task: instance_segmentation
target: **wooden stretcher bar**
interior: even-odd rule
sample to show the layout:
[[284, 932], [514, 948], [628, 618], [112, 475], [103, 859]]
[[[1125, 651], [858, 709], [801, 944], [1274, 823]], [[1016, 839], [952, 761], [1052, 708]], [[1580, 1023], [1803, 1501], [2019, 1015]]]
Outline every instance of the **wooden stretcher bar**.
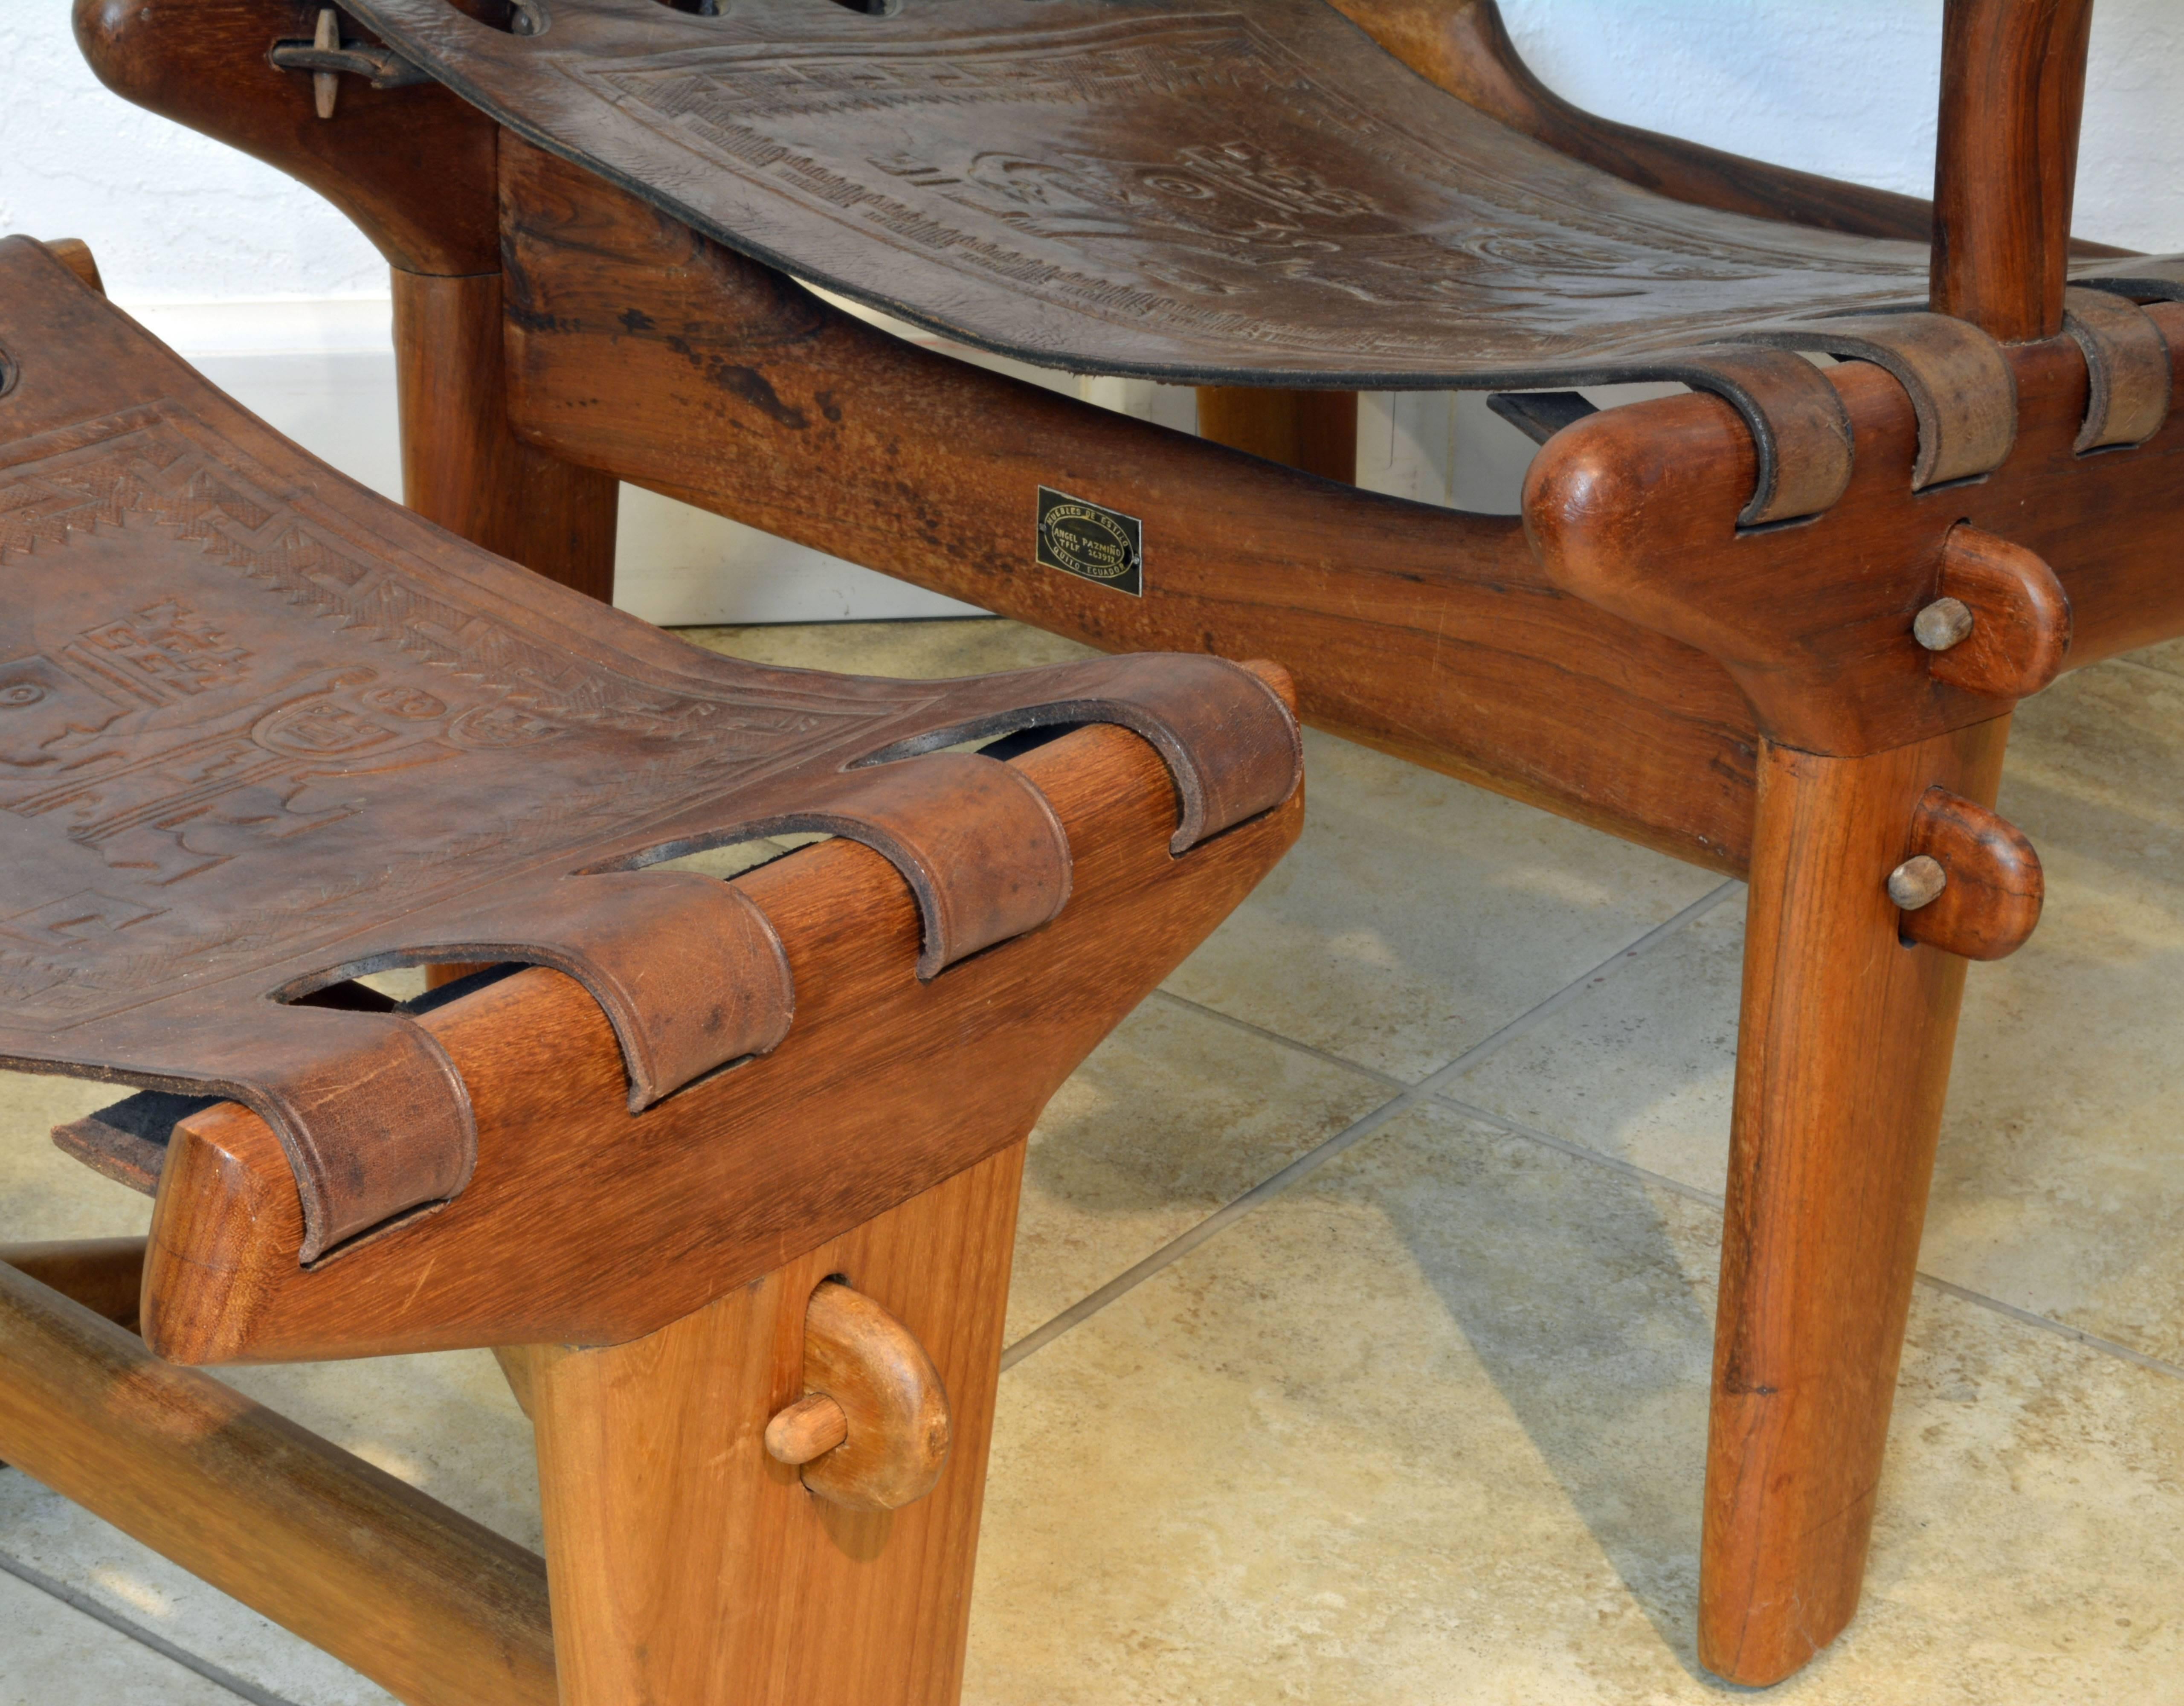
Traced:
[[544, 1562], [209, 1377], [164, 1363], [132, 1333], [11, 1265], [0, 1264], [0, 1457], [417, 1706], [551, 1706], [556, 1696]]
[[[1748, 842], [1752, 723], [1740, 694], [1708, 658], [1567, 597], [1540, 575], [1517, 517], [1477, 516], [1360, 492], [1067, 399], [893, 338], [549, 155], [509, 138], [502, 148], [509, 287], [509, 413], [519, 432], [542, 449], [1108, 650], [1175, 648], [1250, 656], [1265, 641], [1312, 661], [1301, 711], [1316, 724], [1728, 872], [1741, 871]], [[1038, 493], [1044, 486], [1139, 519], [1145, 527], [1142, 598], [1035, 564]], [[1603, 726], [1626, 732], [1620, 750], [1597, 740]]]

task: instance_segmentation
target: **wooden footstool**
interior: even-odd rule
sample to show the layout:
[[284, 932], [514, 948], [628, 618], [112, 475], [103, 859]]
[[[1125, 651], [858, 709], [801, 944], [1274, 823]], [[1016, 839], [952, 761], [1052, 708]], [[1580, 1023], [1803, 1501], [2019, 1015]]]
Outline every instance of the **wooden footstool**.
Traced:
[[[2184, 262], [2074, 240], [2070, 220], [2092, 0], [1947, 0], [1930, 204], [1606, 122], [1559, 100], [1522, 62], [1490, 0], [73, 0], [86, 58], [114, 91], [291, 172], [345, 212], [391, 263], [408, 501], [466, 538], [604, 596], [620, 479], [1108, 650], [1184, 648], [1291, 666], [1309, 722], [1751, 884], [1698, 1592], [1699, 1662], [1737, 1684], [1780, 1681], [1844, 1629], [1858, 1604], [1967, 962], [2009, 953], [2035, 927], [2043, 885], [2031, 845], [1994, 811], [2011, 711], [2061, 672], [2184, 633], [2184, 588], [2171, 566], [2184, 488]], [[1357, 391], [1487, 390], [1494, 410], [1540, 443], [1520, 515], [1471, 515], [1355, 488]], [[1200, 387], [1197, 439], [894, 337], [844, 300], [1020, 364]], [[1665, 379], [1690, 393], [1600, 410], [1576, 387]]]
[[[13, 1248], [0, 1268], [0, 1455], [413, 1703], [943, 1703], [957, 1697], [1026, 1133], [1062, 1079], [1279, 859], [1301, 826], [1301, 744], [1278, 677], [1206, 657], [1139, 655], [955, 682], [889, 681], [759, 666], [707, 654], [463, 542], [318, 465], [225, 399], [83, 282], [86, 259], [12, 237], [0, 254], [0, 1062], [140, 1087], [57, 1137], [95, 1167], [156, 1194], [149, 1242]], [[184, 1365], [334, 1358], [495, 1346], [536, 1426], [549, 1556], [534, 1557]], [[728, 880], [647, 865], [791, 830], [833, 836]], [[382, 967], [452, 960], [490, 967], [400, 1006], [354, 979]]]

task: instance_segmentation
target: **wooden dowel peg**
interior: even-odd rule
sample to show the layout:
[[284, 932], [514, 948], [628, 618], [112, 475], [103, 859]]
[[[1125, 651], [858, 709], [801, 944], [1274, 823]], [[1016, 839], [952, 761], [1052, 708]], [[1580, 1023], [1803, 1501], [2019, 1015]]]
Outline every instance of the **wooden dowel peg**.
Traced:
[[774, 1415], [764, 1435], [768, 1454], [781, 1463], [800, 1467], [811, 1463], [842, 1444], [847, 1436], [848, 1423], [840, 1404], [827, 1393], [812, 1391]]
[[[766, 1433], [768, 1452], [783, 1462], [801, 1462], [804, 1483], [815, 1495], [855, 1510], [898, 1509], [930, 1493], [947, 1462], [953, 1430], [947, 1394], [930, 1358], [911, 1331], [878, 1303], [836, 1280], [821, 1284], [812, 1294], [805, 1315], [805, 1396], [773, 1417]], [[826, 1413], [829, 1407], [839, 1421], [839, 1433]]]
[[[321, 120], [332, 119], [336, 110], [339, 81], [339, 74], [331, 71], [313, 72], [313, 89], [316, 114]], [[320, 50], [337, 50], [341, 45], [339, 16], [335, 8], [322, 8], [318, 14], [313, 45]]]
[[1919, 644], [1930, 652], [1946, 652], [1971, 635], [1975, 622], [1971, 609], [1960, 599], [1944, 596], [1923, 607], [1914, 620], [1914, 634]]
[[1936, 598], [1919, 611], [1914, 623], [1914, 636], [1930, 655], [1927, 664], [1933, 676], [1967, 692], [2011, 701], [2040, 692], [2060, 673], [2069, 650], [2073, 625], [2070, 602], [2053, 570], [2034, 552], [1964, 523], [1952, 529], [1944, 545]]
[[[2022, 833], [1989, 809], [1938, 786], [1929, 788], [1914, 814], [1908, 856], [1889, 878], [1889, 893], [1903, 910], [1900, 926], [1903, 937], [1975, 960], [1996, 960], [2013, 952], [2026, 940], [2037, 923], [2044, 897], [2044, 877], [2037, 855]], [[1917, 895], [1928, 886], [1926, 867], [1932, 868], [1932, 891], [1915, 905], [1898, 892], [1898, 878], [1903, 878], [1905, 893]]]
[[1947, 873], [1939, 862], [1930, 856], [1918, 855], [1902, 862], [1889, 875], [1886, 884], [1889, 895], [1899, 908], [1912, 912], [1929, 905], [1942, 895], [1947, 884]]

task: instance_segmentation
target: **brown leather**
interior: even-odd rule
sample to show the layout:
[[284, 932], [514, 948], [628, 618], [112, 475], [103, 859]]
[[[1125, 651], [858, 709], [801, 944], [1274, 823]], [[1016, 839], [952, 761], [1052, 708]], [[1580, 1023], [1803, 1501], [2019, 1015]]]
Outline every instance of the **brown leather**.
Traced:
[[2016, 436], [2016, 399], [2014, 376], [1996, 341], [1966, 321], [1924, 311], [1839, 317], [1741, 333], [1757, 343], [1869, 361], [1882, 366], [1903, 385], [1914, 408], [1919, 427], [1919, 449], [1911, 479], [1914, 489], [1993, 471], [2006, 458]]
[[1668, 201], [1523, 137], [1415, 75], [1322, 0], [947, 0], [874, 18], [818, 0], [726, 0], [707, 18], [645, 0], [545, 0], [546, 32], [525, 38], [475, 24], [437, 0], [359, 0], [350, 9], [404, 55], [509, 127], [744, 254], [952, 336], [1045, 365], [1215, 384], [1303, 380], [1329, 388], [1567, 382], [1567, 369], [1710, 343], [1726, 329], [1782, 317], [1925, 301], [1926, 246], [1814, 230]]
[[2160, 429], [2168, 418], [2174, 385], [2170, 348], [2152, 317], [2127, 298], [2106, 292], [2072, 287], [2064, 294], [2064, 329], [2083, 351], [2088, 368], [2089, 393], [2086, 422], [2075, 446], [2078, 451], [2142, 443]]
[[313, 992], [376, 967], [472, 955], [556, 964], [586, 984], [617, 1028], [639, 1105], [781, 1035], [791, 997], [770, 928], [721, 884], [635, 868], [814, 808], [889, 798], [886, 824], [844, 807], [839, 833], [915, 850], [944, 957], [1034, 921], [1055, 895], [1055, 848], [1041, 848], [1021, 905], [994, 877], [1018, 845], [1024, 805], [979, 819], [1014, 837], [999, 853], [946, 820], [962, 794], [914, 783], [962, 769], [953, 759], [860, 769], [1015, 728], [1112, 719], [1145, 731], [1173, 765], [1190, 840], [1285, 800], [1300, 774], [1295, 725], [1265, 683], [1215, 658], [1140, 655], [953, 683], [900, 682], [764, 667], [710, 655], [478, 550], [344, 480], [243, 414], [29, 240], [5, 240], [0, 259], [0, 1061], [243, 1100], [272, 1123], [294, 1163], [309, 1229], [308, 1256], [462, 1187], [472, 1155], [468, 1097], [437, 1045], [405, 1016], [299, 1004]]
[[1816, 365], [1789, 352], [1758, 348], [1701, 350], [1692, 371], [1674, 375], [1696, 389], [1712, 391], [1736, 404], [1752, 432], [1758, 467], [1753, 499], [1738, 519], [1746, 527], [1774, 522], [1825, 511], [1847, 488], [1852, 468], [1853, 438], [1850, 419], [1835, 387]]
[[484, 906], [447, 921], [438, 939], [413, 943], [413, 951], [441, 963], [492, 963], [522, 960], [553, 967], [574, 977], [593, 994], [615, 1029], [628, 1068], [632, 1111], [639, 1110], [726, 1061], [770, 1051], [788, 1034], [794, 993], [784, 951], [769, 921], [741, 891], [696, 873], [610, 872], [509, 884]]
[[176, 1125], [190, 1116], [215, 1104], [213, 1098], [147, 1090], [138, 1091], [92, 1114], [54, 1126], [51, 1135], [57, 1147], [92, 1169], [146, 1196], [154, 1196]]
[[1045, 924], [1060, 913], [1071, 889], [1071, 856], [1066, 833], [1045, 795], [1018, 771], [995, 760], [967, 753], [939, 753], [852, 773], [813, 792], [817, 802], [755, 828], [760, 834], [812, 830], [850, 835], [874, 847], [898, 867], [920, 903], [924, 942], [916, 972], [924, 979], [986, 946]]
[[1034, 709], [989, 716], [974, 731], [929, 735], [881, 755], [890, 758], [907, 750], [927, 750], [978, 734], [1011, 733], [1045, 722], [1068, 723], [1112, 722], [1139, 733], [1162, 753], [1178, 789], [1178, 819], [1170, 848], [1177, 855], [1266, 808], [1251, 803], [1279, 787], [1283, 799], [1303, 772], [1301, 732], [1291, 718], [1287, 746], [1264, 739], [1264, 699], [1285, 703], [1257, 669], [1243, 666], [1217, 676], [1193, 676], [1143, 669], [1141, 654], [1089, 659], [1062, 671], [1031, 672], [1049, 682], [1066, 680], [1076, 696], [1046, 700]]
[[[1852, 477], [1853, 447], [1851, 423], [1837, 393], [1817, 366], [1789, 351], [1735, 344], [1719, 344], [1630, 361], [1573, 370], [1563, 376], [1564, 384], [1592, 385], [1642, 380], [1674, 382], [1721, 397], [1738, 410], [1752, 437], [1756, 466], [1755, 491], [1738, 519], [1741, 526], [1763, 525], [1825, 511], [1840, 498]], [[1489, 403], [1542, 443], [1547, 436], [1535, 432], [1516, 394]], [[1595, 411], [1563, 404], [1566, 425]]]
[[2118, 259], [2074, 269], [2074, 283], [2144, 301], [2184, 301], [2184, 255], [2160, 257], [2133, 257], [2126, 260]]

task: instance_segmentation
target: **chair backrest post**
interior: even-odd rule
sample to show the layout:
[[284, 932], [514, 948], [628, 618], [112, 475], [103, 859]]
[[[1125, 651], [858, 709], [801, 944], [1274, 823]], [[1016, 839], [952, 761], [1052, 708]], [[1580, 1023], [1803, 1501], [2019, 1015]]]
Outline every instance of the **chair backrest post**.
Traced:
[[2059, 332], [2092, 0], [1948, 0], [1945, 18], [1936, 183], [1930, 300], [1933, 309], [1971, 321], [2006, 343], [2054, 336]]

